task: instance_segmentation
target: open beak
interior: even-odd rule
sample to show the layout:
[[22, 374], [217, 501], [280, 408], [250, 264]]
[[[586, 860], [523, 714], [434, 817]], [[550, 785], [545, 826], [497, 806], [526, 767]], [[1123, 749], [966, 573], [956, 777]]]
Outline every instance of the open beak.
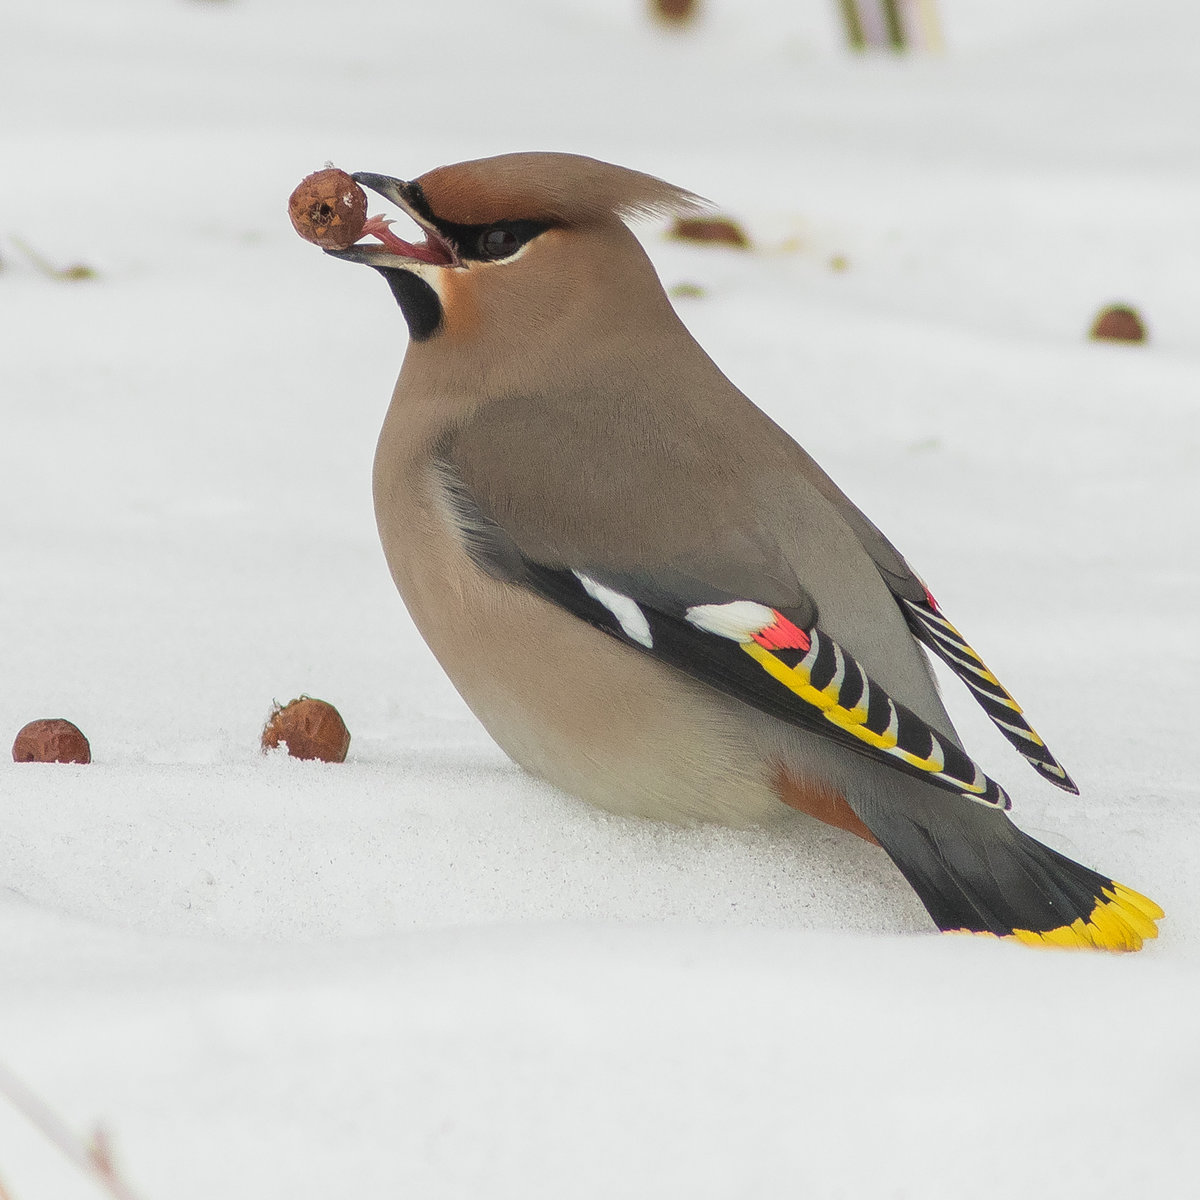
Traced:
[[408, 185], [405, 181], [382, 175], [359, 171], [351, 177], [361, 186], [370, 189], [401, 209], [420, 227], [425, 236], [424, 240], [414, 243], [403, 240], [391, 231], [391, 220], [381, 216], [370, 216], [364, 227], [362, 235], [377, 238], [377, 243], [359, 242], [343, 250], [325, 249], [325, 253], [340, 260], [360, 263], [378, 268], [414, 269], [419, 264], [447, 267], [462, 265], [453, 244], [415, 210], [408, 197]]

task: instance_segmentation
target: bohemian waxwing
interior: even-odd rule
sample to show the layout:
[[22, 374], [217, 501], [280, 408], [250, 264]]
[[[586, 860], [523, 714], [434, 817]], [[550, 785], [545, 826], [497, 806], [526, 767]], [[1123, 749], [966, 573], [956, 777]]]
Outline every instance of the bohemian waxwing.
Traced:
[[947, 618], [901, 555], [796, 443], [728, 381], [681, 324], [626, 218], [693, 209], [698, 198], [645, 174], [571, 154], [527, 152], [439, 167], [411, 182], [365, 173], [354, 179], [402, 208], [422, 229], [425, 240], [407, 244], [376, 217], [367, 226], [378, 240], [330, 254], [374, 267], [384, 277], [407, 322], [410, 340], [376, 452], [373, 494], [380, 536], [393, 578], [419, 630], [467, 703], [507, 754], [531, 772], [610, 811], [682, 822], [765, 823], [790, 806], [883, 846], [942, 930], [983, 932], [1039, 944], [1137, 950], [1163, 914], [1155, 903], [1039, 843], [1010, 823], [1006, 793], [967, 756], [941, 702], [922, 648], [939, 656], [968, 687], [1003, 734], [1046, 780], [1074, 793], [1074, 785], [1004, 688]]

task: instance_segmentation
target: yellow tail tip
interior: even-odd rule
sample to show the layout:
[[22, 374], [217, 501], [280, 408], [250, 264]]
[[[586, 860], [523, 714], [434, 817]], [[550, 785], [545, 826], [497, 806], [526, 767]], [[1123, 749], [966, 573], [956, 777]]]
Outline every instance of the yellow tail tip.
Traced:
[[1103, 898], [1099, 900], [1086, 920], [1082, 916], [1070, 924], [1044, 931], [1014, 929], [1008, 936], [1027, 945], [1076, 949], [1098, 949], [1129, 952], [1140, 950], [1144, 940], [1158, 937], [1156, 921], [1164, 917], [1164, 912], [1155, 902], [1133, 890], [1114, 882], [1102, 890]]

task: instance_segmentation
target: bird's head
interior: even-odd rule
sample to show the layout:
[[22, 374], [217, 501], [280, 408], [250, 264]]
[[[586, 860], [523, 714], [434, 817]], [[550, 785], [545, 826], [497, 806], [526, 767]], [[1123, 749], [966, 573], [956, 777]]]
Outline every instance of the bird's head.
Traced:
[[692, 210], [703, 203], [696, 196], [648, 175], [579, 155], [540, 152], [511, 154], [439, 167], [410, 182], [372, 173], [356, 173], [353, 179], [400, 208], [420, 227], [424, 239], [408, 243], [390, 231], [390, 221], [372, 216], [363, 232], [380, 240], [326, 253], [373, 267], [384, 276], [405, 317], [414, 347], [454, 350], [456, 358], [483, 358], [486, 362], [515, 354], [537, 356], [541, 345], [549, 354], [566, 326], [585, 321], [593, 338], [628, 327], [646, 307], [669, 306], [653, 268], [625, 220]]

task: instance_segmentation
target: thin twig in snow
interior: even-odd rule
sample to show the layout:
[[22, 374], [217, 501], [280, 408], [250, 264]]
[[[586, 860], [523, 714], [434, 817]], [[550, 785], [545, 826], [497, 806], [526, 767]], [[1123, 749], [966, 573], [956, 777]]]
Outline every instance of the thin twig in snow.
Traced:
[[[102, 1128], [97, 1127], [89, 1143], [77, 1136], [56, 1113], [0, 1062], [0, 1092], [54, 1145], [86, 1174], [95, 1180], [116, 1200], [139, 1200], [138, 1196], [121, 1178], [114, 1163], [110, 1139]], [[11, 1199], [0, 1184], [0, 1200]]]

